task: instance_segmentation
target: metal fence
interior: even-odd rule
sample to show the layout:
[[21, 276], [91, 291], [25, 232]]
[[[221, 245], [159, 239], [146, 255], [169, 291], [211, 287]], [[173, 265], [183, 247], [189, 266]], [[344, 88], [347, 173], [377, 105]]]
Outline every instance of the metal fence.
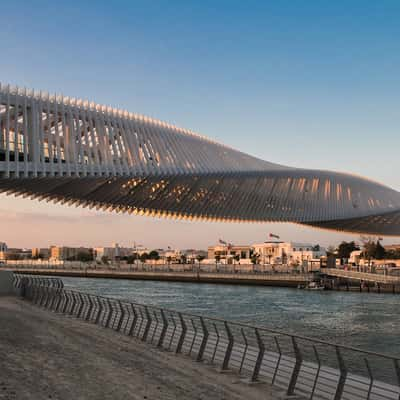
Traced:
[[394, 276], [381, 274], [353, 271], [331, 268], [326, 268], [321, 271], [330, 276], [340, 277], [352, 280], [358, 280], [370, 282], [376, 282], [386, 284], [400, 284], [400, 276]]
[[187, 354], [198, 361], [204, 361], [218, 366], [223, 370], [232, 370], [252, 381], [264, 381], [284, 389], [287, 395], [298, 395], [310, 399], [333, 400], [400, 400], [400, 358], [361, 350], [354, 348], [264, 328], [219, 319], [200, 316], [157, 307], [124, 301], [76, 291], [63, 289], [59, 279], [26, 276], [20, 277], [16, 276], [16, 285], [20, 287], [24, 297], [45, 308], [103, 326], [174, 352]]
[[295, 267], [284, 264], [269, 265], [255, 264], [214, 264], [202, 263], [170, 264], [166, 263], [162, 264], [154, 263], [138, 263], [128, 264], [124, 262], [111, 264], [105, 264], [97, 262], [56, 261], [20, 260], [6, 260], [3, 265], [10, 269], [52, 270], [83, 271], [110, 271], [133, 272], [186, 272], [227, 273], [238, 274], [245, 273], [264, 274], [268, 275], [279, 274], [291, 274], [295, 275], [302, 274], [310, 274], [314, 272], [318, 272], [321, 268], [311, 267]]

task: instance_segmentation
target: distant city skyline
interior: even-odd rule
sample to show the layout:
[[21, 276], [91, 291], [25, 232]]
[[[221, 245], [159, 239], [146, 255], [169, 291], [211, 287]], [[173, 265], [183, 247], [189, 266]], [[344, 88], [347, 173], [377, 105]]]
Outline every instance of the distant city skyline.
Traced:
[[[59, 4], [44, 1], [40, 8], [28, 2], [3, 4], [1, 34], [8, 42], [2, 49], [1, 81], [81, 97], [163, 119], [196, 131], [266, 160], [296, 166], [347, 171], [374, 179], [399, 190], [398, 170], [400, 81], [397, 76], [400, 65], [400, 3], [393, 1], [366, 4], [357, 0], [344, 3], [313, 2], [297, 4], [290, 2], [255, 2], [245, 6], [229, 2], [174, 4], [160, 1], [145, 5], [133, 2], [97, 2], [96, 7], [75, 2]], [[231, 224], [161, 220], [75, 209], [0, 195], [1, 240], [15, 247], [42, 246], [53, 244], [100, 246], [116, 242], [127, 245], [136, 240], [149, 247], [203, 247], [215, 243], [220, 236], [238, 244], [263, 240], [272, 231], [286, 240], [311, 241], [325, 246], [345, 240], [358, 240], [358, 235], [347, 235], [286, 224]], [[397, 243], [400, 238], [387, 238], [384, 243]], [[15, 15], [19, 15], [19, 30], [14, 24]]]

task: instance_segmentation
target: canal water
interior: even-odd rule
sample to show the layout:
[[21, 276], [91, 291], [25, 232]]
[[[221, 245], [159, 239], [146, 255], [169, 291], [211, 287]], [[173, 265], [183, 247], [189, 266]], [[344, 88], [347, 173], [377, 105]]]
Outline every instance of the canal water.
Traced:
[[247, 323], [362, 348], [368, 350], [400, 356], [400, 320], [399, 316], [400, 296], [389, 294], [342, 292], [330, 291], [307, 291], [290, 288], [208, 284], [124, 280], [80, 278], [62, 278], [66, 287], [80, 290], [84, 292], [117, 298], [150, 305], [155, 305], [180, 311], [216, 317]]

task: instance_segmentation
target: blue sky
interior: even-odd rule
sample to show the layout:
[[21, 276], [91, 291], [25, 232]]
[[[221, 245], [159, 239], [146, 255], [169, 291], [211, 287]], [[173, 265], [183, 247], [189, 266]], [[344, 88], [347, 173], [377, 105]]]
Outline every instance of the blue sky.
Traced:
[[[147, 1], [79, 2], [21, 1], [2, 4], [0, 32], [2, 49], [0, 81], [85, 98], [163, 119], [194, 130], [264, 159], [288, 165], [352, 172], [372, 178], [400, 190], [398, 153], [400, 146], [400, 1], [297, 1], [235, 1]], [[150, 245], [203, 246], [223, 235], [243, 243], [253, 240], [262, 240], [271, 229], [278, 231], [287, 239], [307, 239], [326, 243], [338, 241], [343, 236], [283, 225], [184, 224], [150, 220], [137, 217], [113, 217], [108, 221], [116, 228], [99, 237], [96, 223], [108, 216], [23, 200], [17, 201], [1, 196], [0, 213], [11, 215], [5, 239], [21, 246], [35, 240], [38, 246], [52, 240], [28, 230], [24, 239], [13, 234], [23, 222], [21, 215], [39, 218], [42, 233], [63, 226], [61, 219], [56, 226], [53, 218], [76, 218], [82, 235], [52, 237], [59, 242], [85, 241], [89, 244], [112, 241], [129, 242], [131, 237], [141, 237]], [[157, 237], [148, 233], [151, 226], [160, 232]], [[210, 225], [215, 235], [210, 237]], [[89, 221], [96, 221], [92, 229]], [[187, 229], [192, 235], [182, 234]], [[93, 219], [85, 220], [88, 213]]]

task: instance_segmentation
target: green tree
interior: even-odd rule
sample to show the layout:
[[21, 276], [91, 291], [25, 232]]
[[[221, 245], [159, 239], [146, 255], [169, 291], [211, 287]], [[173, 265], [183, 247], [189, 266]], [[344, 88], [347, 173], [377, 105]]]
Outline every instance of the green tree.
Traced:
[[363, 249], [362, 256], [370, 262], [371, 259], [375, 257], [376, 249], [376, 244], [374, 238], [375, 237], [363, 236], [361, 237], [361, 241], [363, 244]]
[[380, 243], [379, 240], [376, 242], [374, 258], [380, 260], [380, 259], [384, 259], [386, 254], [385, 249]]
[[156, 250], [152, 250], [151, 252], [150, 250], [149, 256], [148, 254], [149, 258], [149, 259], [154, 260], [159, 260], [160, 258], [159, 254]]
[[180, 258], [180, 260], [182, 264], [186, 264], [187, 263], [187, 259], [186, 255], [182, 254]]
[[288, 262], [288, 258], [287, 254], [283, 249], [282, 252], [282, 264], [287, 264]]
[[258, 264], [259, 262], [259, 255], [256, 253], [251, 256], [251, 261], [253, 265]]
[[12, 253], [8, 253], [10, 254], [6, 254], [5, 259], [8, 260], [19, 260], [23, 259], [21, 255], [20, 254]]
[[261, 256], [257, 253], [255, 253], [251, 255], [251, 261], [253, 265], [253, 272], [255, 271], [255, 267], [259, 262], [259, 258]]
[[140, 257], [141, 262], [145, 263], [148, 258], [149, 258], [149, 254], [145, 252], [141, 254]]
[[393, 259], [400, 259], [400, 250], [396, 249], [397, 250], [389, 250], [385, 252], [386, 257], [384, 258]]
[[326, 251], [327, 255], [328, 256], [332, 256], [336, 255], [336, 248], [334, 246], [330, 245], [330, 247], [329, 245]]
[[218, 270], [218, 263], [220, 262], [221, 258], [221, 257], [218, 253], [217, 256], [216, 254], [214, 258], [215, 260], [215, 264], [217, 272]]
[[349, 258], [352, 251], [359, 250], [359, 248], [354, 241], [349, 242], [343, 241], [339, 244], [339, 245], [337, 249], [337, 256], [342, 259], [343, 258], [349, 259], [347, 258]]
[[107, 264], [109, 263], [109, 259], [108, 256], [104, 255], [101, 257], [101, 260], [103, 264]]
[[83, 252], [79, 252], [76, 257], [76, 260], [82, 262], [88, 262], [93, 261], [93, 255], [89, 253]]
[[128, 255], [126, 258], [127, 264], [131, 265], [134, 264], [136, 259], [137, 259], [137, 255], [135, 254], [131, 254], [133, 255]]
[[198, 254], [196, 257], [197, 261], [200, 263], [202, 263], [200, 262], [206, 258], [202, 255]]

